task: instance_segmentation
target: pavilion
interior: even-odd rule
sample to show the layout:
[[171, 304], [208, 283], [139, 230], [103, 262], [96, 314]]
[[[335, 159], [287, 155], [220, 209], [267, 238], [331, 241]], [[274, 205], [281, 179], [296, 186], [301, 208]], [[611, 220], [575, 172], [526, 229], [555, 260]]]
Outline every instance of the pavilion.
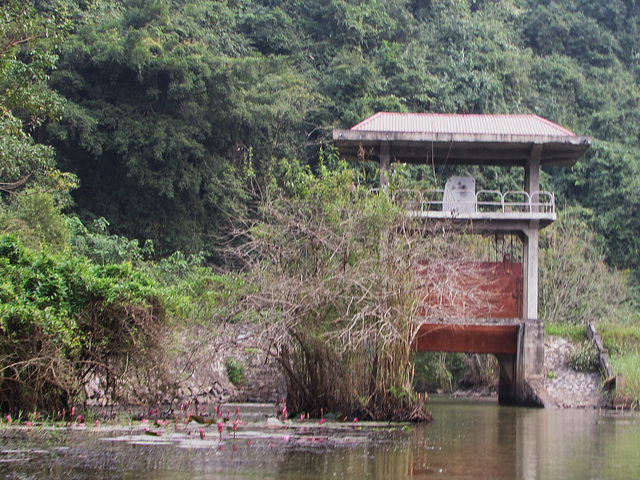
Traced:
[[572, 167], [591, 145], [591, 137], [579, 135], [537, 115], [488, 115], [379, 112], [349, 129], [334, 129], [333, 141], [343, 158], [353, 161], [374, 161], [380, 164], [380, 187], [384, 190], [389, 186], [389, 170], [391, 162], [441, 166], [478, 166], [519, 167], [524, 169], [524, 184], [519, 192], [476, 191], [474, 178], [452, 176], [440, 194], [426, 198], [421, 193], [407, 212], [411, 215], [433, 221], [472, 225], [472, 233], [515, 234], [522, 240], [523, 249], [522, 310], [518, 317], [502, 324], [467, 321], [464, 329], [452, 328], [448, 331], [441, 326], [422, 325], [415, 347], [419, 350], [443, 349], [496, 354], [501, 366], [500, 395], [502, 403], [524, 403], [524, 380], [542, 373], [544, 358], [544, 321], [538, 318], [538, 232], [556, 220], [555, 194], [540, 190], [540, 168], [549, 166]]

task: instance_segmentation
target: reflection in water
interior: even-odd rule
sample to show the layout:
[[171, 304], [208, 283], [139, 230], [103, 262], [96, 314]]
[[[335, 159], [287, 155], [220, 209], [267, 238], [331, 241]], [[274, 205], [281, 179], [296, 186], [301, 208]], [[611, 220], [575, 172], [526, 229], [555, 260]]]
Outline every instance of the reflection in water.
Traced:
[[236, 478], [287, 479], [361, 478], [382, 479], [404, 478], [423, 479], [441, 478], [452, 479], [484, 478], [489, 479], [561, 479], [640, 478], [640, 416], [636, 414], [582, 410], [539, 410], [503, 407], [490, 403], [468, 403], [433, 401], [431, 405], [436, 421], [429, 425], [364, 424], [357, 429], [352, 426], [327, 422], [322, 428], [315, 424], [282, 430], [265, 429], [261, 422], [247, 425], [234, 443], [230, 437], [221, 444], [213, 427], [202, 441], [196, 430], [174, 432], [170, 429], [161, 437], [145, 437], [141, 428], [130, 432], [47, 430], [0, 429], [0, 478], [43, 479], [151, 479], [155, 480]]
[[517, 478], [516, 422], [518, 410], [511, 408], [503, 408], [493, 404], [451, 404], [433, 405], [434, 415], [438, 415], [437, 420], [431, 427], [422, 430], [423, 438], [417, 440], [418, 445], [421, 441], [424, 448], [416, 448], [413, 471], [416, 478], [426, 478], [422, 473], [438, 472], [444, 474], [445, 478], [470, 478], [479, 476], [497, 479], [501, 478], [510, 479]]

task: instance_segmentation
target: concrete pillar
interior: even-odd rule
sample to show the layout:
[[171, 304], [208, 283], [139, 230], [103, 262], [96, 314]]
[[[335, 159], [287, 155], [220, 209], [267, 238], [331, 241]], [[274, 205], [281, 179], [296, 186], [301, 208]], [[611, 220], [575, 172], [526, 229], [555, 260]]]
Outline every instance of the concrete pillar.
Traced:
[[531, 222], [530, 227], [523, 232], [524, 263], [523, 282], [523, 315], [526, 327], [524, 341], [525, 375], [537, 375], [542, 373], [544, 358], [544, 322], [538, 318], [538, 237], [539, 227], [538, 222]]
[[[533, 220], [523, 234], [524, 260], [523, 297], [523, 314], [526, 327], [524, 337], [524, 357], [525, 361], [524, 370], [526, 376], [542, 374], [544, 358], [544, 322], [538, 318], [538, 246], [539, 222]], [[525, 191], [530, 194], [540, 190], [540, 161], [543, 144], [533, 144], [530, 158], [525, 168]]]
[[389, 179], [390, 157], [390, 142], [381, 142], [380, 147], [380, 152], [379, 156], [380, 162], [380, 187], [384, 189], [389, 186]]
[[537, 222], [532, 222], [534, 225], [524, 231], [522, 237], [524, 252], [523, 292], [523, 313], [524, 319], [534, 319], [538, 317], [538, 229]]
[[[542, 144], [535, 144], [532, 149], [530, 158], [525, 168], [525, 190], [529, 195], [540, 190], [539, 180], [540, 176], [540, 160], [542, 148]], [[532, 211], [536, 212], [538, 211], [538, 207], [533, 207]], [[533, 200], [540, 200], [538, 199], [530, 199]]]
[[542, 375], [544, 363], [544, 345], [545, 341], [544, 320], [536, 319], [527, 319], [525, 333], [524, 344], [525, 376], [529, 377]]
[[530, 194], [536, 191], [539, 191], [540, 165], [540, 161], [542, 149], [542, 144], [535, 144], [532, 149], [530, 158], [525, 168], [525, 191]]

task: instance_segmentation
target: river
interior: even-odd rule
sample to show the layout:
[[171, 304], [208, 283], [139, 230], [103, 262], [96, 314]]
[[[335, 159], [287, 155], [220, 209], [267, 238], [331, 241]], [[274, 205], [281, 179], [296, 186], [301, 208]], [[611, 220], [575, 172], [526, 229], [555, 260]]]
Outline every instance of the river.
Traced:
[[342, 423], [329, 421], [320, 426], [317, 421], [289, 422], [289, 428], [267, 428], [261, 413], [250, 418], [248, 423], [239, 427], [235, 438], [228, 427], [221, 442], [215, 425], [203, 427], [204, 439], [200, 435], [200, 425], [183, 424], [150, 428], [160, 436], [152, 436], [144, 431], [148, 424], [134, 422], [127, 428], [100, 425], [83, 427], [5, 427], [0, 430], [0, 479], [151, 479], [155, 480], [268, 479], [386, 479], [404, 478], [427, 479], [636, 479], [640, 478], [640, 417], [639, 413], [591, 410], [550, 410], [501, 407], [494, 403], [433, 400], [429, 402], [435, 419], [435, 423], [417, 425], [359, 422]]

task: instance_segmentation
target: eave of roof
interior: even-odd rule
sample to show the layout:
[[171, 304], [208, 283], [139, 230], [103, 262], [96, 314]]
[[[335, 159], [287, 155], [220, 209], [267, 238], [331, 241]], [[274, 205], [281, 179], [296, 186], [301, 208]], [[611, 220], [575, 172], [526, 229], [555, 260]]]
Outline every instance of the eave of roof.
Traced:
[[537, 147], [540, 151], [542, 165], [571, 166], [584, 154], [591, 144], [591, 137], [580, 136], [554, 123], [535, 115], [479, 115], [415, 114], [380, 112], [348, 130], [337, 129], [333, 131], [334, 144], [344, 157], [355, 159], [378, 159], [380, 143], [389, 143], [390, 155], [393, 160], [411, 163], [422, 163], [478, 165], [524, 166], [531, 157], [532, 151]]

